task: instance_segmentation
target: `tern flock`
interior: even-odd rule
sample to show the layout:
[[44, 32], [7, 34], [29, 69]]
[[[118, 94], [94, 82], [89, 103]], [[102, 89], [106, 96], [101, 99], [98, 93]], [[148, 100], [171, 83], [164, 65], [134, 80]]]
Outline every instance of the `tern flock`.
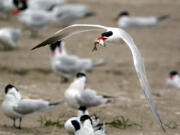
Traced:
[[[9, 17], [11, 11], [13, 15], [17, 15], [18, 20], [23, 23], [26, 28], [30, 29], [31, 35], [35, 37], [45, 27], [52, 23], [61, 23], [62, 25], [67, 27], [61, 29], [48, 38], [32, 48], [32, 50], [49, 45], [51, 52], [51, 62], [52, 70], [61, 75], [66, 82], [75, 75], [76, 75], [75, 79], [69, 86], [64, 93], [65, 100], [68, 104], [70, 106], [77, 109], [77, 115], [67, 120], [64, 125], [66, 130], [69, 134], [80, 135], [105, 135], [105, 124], [100, 124], [100, 119], [94, 116], [90, 116], [88, 109], [90, 107], [96, 107], [102, 105], [115, 103], [115, 98], [104, 96], [91, 89], [86, 87], [87, 80], [86, 75], [86, 71], [95, 67], [103, 64], [104, 60], [93, 61], [93, 60], [86, 58], [80, 58], [77, 56], [71, 55], [67, 53], [65, 45], [65, 40], [74, 35], [84, 33], [82, 32], [96, 31], [100, 31], [101, 33], [94, 42], [94, 46], [93, 50], [97, 50], [98, 45], [106, 47], [105, 46], [110, 43], [121, 45], [121, 41], [125, 42], [132, 54], [135, 69], [142, 89], [149, 105], [156, 120], [162, 129], [165, 130], [155, 106], [152, 96], [151, 91], [146, 75], [144, 63], [141, 54], [138, 49], [131, 36], [127, 32], [120, 28], [101, 26], [103, 25], [87, 24], [77, 24], [69, 25], [76, 20], [95, 15], [95, 12], [88, 11], [87, 6], [80, 4], [64, 4], [65, 0], [2, 0], [0, 3], [0, 12]], [[5, 97], [2, 104], [2, 110], [6, 116], [13, 120], [13, 126], [16, 127], [15, 121], [19, 118], [19, 124], [18, 128], [21, 128], [22, 117], [31, 113], [44, 111], [55, 107], [62, 104], [64, 101], [53, 103], [40, 99], [23, 99], [19, 91], [15, 86], [8, 84], [5, 88]], [[157, 17], [131, 17], [128, 12], [123, 11], [113, 20], [117, 22], [119, 27], [134, 28], [152, 26], [156, 25], [169, 19], [169, 15]], [[0, 44], [4, 44], [4, 48], [15, 48], [17, 41], [22, 33], [21, 29], [8, 27], [0, 29]], [[172, 71], [168, 80], [167, 81], [167, 86], [171, 86], [180, 89], [180, 77], [176, 71]]]

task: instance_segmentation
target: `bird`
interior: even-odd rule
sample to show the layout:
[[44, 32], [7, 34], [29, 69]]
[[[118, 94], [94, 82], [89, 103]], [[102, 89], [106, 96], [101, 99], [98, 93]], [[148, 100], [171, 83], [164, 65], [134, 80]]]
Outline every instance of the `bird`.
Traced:
[[150, 89], [150, 88], [146, 75], [144, 63], [140, 52], [139, 51], [132, 38], [127, 32], [120, 28], [110, 27], [105, 26], [101, 25], [91, 24], [73, 24], [75, 25], [71, 25], [58, 31], [48, 38], [42, 42], [32, 48], [31, 50], [35, 50], [36, 49], [44, 46], [49, 45], [59, 40], [63, 40], [68, 38], [74, 35], [79, 34], [83, 32], [94, 31], [99, 31], [103, 32], [94, 42], [94, 48], [96, 48], [96, 45], [100, 44], [100, 45], [105, 47], [107, 42], [108, 43], [120, 44], [122, 40], [123, 41], [126, 43], [129, 48], [131, 52], [133, 57], [133, 61], [136, 72], [139, 79], [140, 84], [145, 95], [146, 99], [149, 104], [155, 118], [160, 126], [164, 132], [166, 131], [162, 123], [158, 113], [155, 106]]
[[173, 87], [177, 89], [180, 89], [180, 76], [178, 72], [174, 70], [169, 73], [169, 77], [166, 82], [166, 85], [169, 87]]
[[102, 65], [104, 62], [103, 58], [97, 61], [92, 61], [91, 59], [85, 58], [80, 58], [74, 55], [69, 54], [66, 52], [65, 43], [64, 41], [58, 41], [50, 45], [51, 55], [51, 66], [53, 70], [62, 76], [62, 82], [66, 82], [74, 75], [79, 72], [84, 72], [95, 67]]
[[128, 28], [140, 28], [145, 27], [154, 26], [167, 20], [170, 18], [170, 15], [166, 15], [157, 17], [156, 16], [142, 17], [130, 16], [129, 12], [125, 11], [122, 12], [114, 19], [115, 23], [116, 21], [119, 27]]
[[67, 26], [69, 25], [76, 20], [92, 16], [96, 15], [95, 14], [95, 12], [89, 11], [88, 12], [88, 7], [86, 5], [80, 4], [63, 4], [65, 5], [54, 6], [52, 10], [56, 15], [56, 19], [57, 17], [56, 21], [61, 23], [62, 24], [64, 25], [62, 26]]
[[[13, 127], [21, 129], [21, 125], [22, 117], [23, 117], [28, 114], [30, 114], [36, 112], [41, 112], [46, 110], [51, 109], [62, 104], [64, 102], [62, 101], [54, 103], [51, 103], [47, 101], [40, 99], [23, 99], [19, 91], [16, 87], [11, 84], [8, 84], [5, 88], [5, 98], [2, 103], [2, 105], [1, 107], [4, 114], [8, 117], [13, 120]], [[19, 125], [20, 126], [16, 127], [16, 122], [15, 124], [16, 119], [19, 119]]]
[[[94, 125], [93, 120], [96, 120], [94, 116], [90, 117], [89, 115], [82, 115], [78, 117], [73, 117], [69, 119], [65, 122], [64, 126], [66, 130], [70, 135], [75, 134], [82, 134], [81, 132], [85, 130], [87, 127], [87, 133], [90, 133], [94, 135], [105, 135], [105, 124], [103, 124], [99, 123], [99, 120], [98, 123], [99, 124]], [[83, 123], [87, 120], [89, 120], [89, 122], [85, 123]], [[86, 124], [90, 125], [88, 126], [88, 128]], [[83, 128], [86, 127], [85, 129]]]
[[15, 11], [17, 4], [18, 6], [19, 1], [20, 0], [0, 0], [0, 13], [5, 15], [7, 20], [10, 16], [10, 14], [14, 9]]
[[66, 2], [66, 0], [29, 0], [27, 1], [29, 8], [33, 9], [44, 10], [49, 10], [53, 7], [57, 5], [58, 5], [62, 4]]
[[21, 35], [22, 35], [22, 33], [21, 29], [9, 27], [3, 27], [5, 28], [0, 28], [0, 44], [1, 44], [3, 45], [5, 49], [14, 49], [16, 47], [16, 43]]
[[22, 1], [22, 3], [17, 7], [18, 8], [11, 13], [14, 15], [18, 15], [18, 19], [21, 23], [25, 25], [25, 28], [29, 29], [31, 32], [31, 37], [37, 37], [38, 34], [40, 30], [41, 30], [51, 23], [55, 21], [56, 19], [55, 14], [51, 11], [42, 10], [38, 9], [32, 9], [28, 7], [28, 5], [27, 1]]
[[86, 74], [81, 72], [79, 72], [78, 74], [77, 72], [76, 78], [74, 80], [66, 90], [64, 94], [66, 100], [69, 105], [74, 108], [79, 108], [84, 107], [88, 108], [89, 107], [93, 107], [106, 104], [113, 103], [116, 101], [113, 98], [105, 97], [101, 95], [99, 95], [93, 90], [89, 88], [86, 88]]

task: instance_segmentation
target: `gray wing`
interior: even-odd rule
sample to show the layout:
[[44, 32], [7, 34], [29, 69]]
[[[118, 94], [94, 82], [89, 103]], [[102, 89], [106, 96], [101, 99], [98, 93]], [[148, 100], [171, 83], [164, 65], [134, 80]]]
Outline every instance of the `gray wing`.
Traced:
[[41, 43], [31, 49], [33, 50], [37, 48], [39, 48], [45, 46], [49, 44], [51, 44], [59, 40], [62, 40], [71, 36], [82, 32], [95, 31], [95, 30], [98, 31], [96, 30], [106, 31], [107, 29], [106, 27], [99, 25], [82, 24], [81, 24], [73, 24], [75, 25], [71, 25], [63, 29], [58, 31], [53, 35]]
[[80, 106], [84, 106], [88, 107], [97, 106], [99, 105], [108, 103], [108, 99], [107, 99], [102, 96], [97, 94], [96, 91], [92, 90], [87, 88], [88, 89], [86, 89], [82, 91], [80, 96], [78, 97], [76, 97], [76, 99], [78, 103]]
[[51, 108], [56, 106], [57, 105], [61, 104], [63, 102], [59, 102], [57, 103], [51, 104], [47, 101], [39, 99], [35, 100], [36, 99], [23, 99], [19, 101], [17, 106], [13, 108], [15, 112], [19, 113], [23, 115], [35, 112], [45, 111], [46, 110], [51, 109]]
[[124, 31], [120, 29], [119, 29], [120, 31], [120, 35], [122, 39], [123, 39], [130, 49], [132, 53], [134, 62], [134, 64], [139, 80], [142, 88], [144, 92], [146, 98], [154, 115], [155, 118], [163, 130], [164, 132], [165, 130], [160, 119], [159, 115], [156, 110], [155, 104], [154, 104], [150, 90], [150, 85], [149, 87], [148, 81], [146, 75], [144, 64], [143, 60], [142, 59], [141, 55], [138, 49], [134, 43], [134, 42], [130, 35]]

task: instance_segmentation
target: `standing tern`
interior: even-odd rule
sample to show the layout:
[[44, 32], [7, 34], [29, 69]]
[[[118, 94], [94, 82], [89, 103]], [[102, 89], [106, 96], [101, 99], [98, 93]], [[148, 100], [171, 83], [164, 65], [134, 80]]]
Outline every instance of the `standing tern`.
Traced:
[[[89, 115], [82, 115], [78, 117], [73, 117], [69, 119], [65, 122], [64, 126], [66, 130], [70, 135], [74, 134], [83, 135], [82, 132], [83, 131], [85, 130], [86, 132], [84, 133], [85, 135], [90, 133], [94, 135], [105, 135], [105, 124], [101, 124], [99, 123], [96, 125], [94, 125], [93, 121], [94, 117], [90, 117]], [[85, 120], [87, 123], [85, 123], [84, 124]], [[86, 120], [90, 121], [88, 122]], [[88, 128], [87, 126], [88, 124]]]
[[69, 105], [75, 108], [86, 107], [92, 107], [101, 105], [110, 103], [114, 103], [114, 99], [110, 98], [106, 98], [102, 96], [97, 94], [96, 91], [93, 90], [85, 87], [86, 83], [86, 75], [83, 73], [77, 73], [75, 80], [71, 83], [69, 87], [65, 92], [65, 98]]
[[126, 11], [124, 11], [120, 13], [114, 20], [116, 22], [117, 22], [119, 27], [130, 28], [137, 28], [144, 27], [153, 26], [165, 21], [169, 19], [171, 17], [168, 15], [166, 15], [158, 17], [153, 16], [147, 17], [140, 17], [130, 16], [128, 12]]
[[60, 102], [52, 103], [48, 103], [50, 102], [40, 99], [24, 99], [22, 98], [20, 93], [17, 88], [10, 84], [5, 87], [5, 93], [6, 95], [4, 100], [2, 104], [2, 110], [6, 116], [13, 120], [13, 126], [16, 127], [16, 122], [15, 124], [16, 119], [19, 119], [19, 128], [20, 130], [21, 126], [22, 117], [28, 114], [32, 114], [31, 113], [44, 111], [55, 107], [63, 103], [62, 101]]
[[47, 11], [38, 9], [33, 9], [29, 8], [27, 2], [25, 1], [21, 1], [23, 2], [19, 5], [18, 5], [17, 9], [12, 12], [14, 15], [18, 15], [18, 20], [26, 26], [26, 28], [30, 29], [31, 33], [32, 38], [33, 37], [37, 36], [38, 32], [48, 25], [56, 20], [55, 14], [51, 11]]
[[128, 46], [131, 51], [133, 57], [134, 65], [135, 68], [143, 91], [148, 102], [156, 120], [163, 130], [164, 132], [165, 130], [165, 129], [161, 121], [158, 113], [157, 113], [155, 105], [153, 101], [152, 96], [150, 89], [150, 88], [146, 75], [144, 64], [143, 60], [140, 53], [133, 40], [131, 36], [125, 31], [123, 29], [111, 27], [101, 26], [103, 25], [84, 24], [73, 24], [75, 25], [71, 25], [63, 29], [58, 31], [55, 33], [50, 37], [44, 41], [33, 48], [31, 49], [33, 50], [37, 48], [45, 46], [53, 43], [59, 40], [62, 40], [67, 38], [73, 35], [78, 34], [84, 32], [101, 30], [105, 33], [102, 33], [100, 37], [98, 37], [95, 41], [95, 45], [99, 44], [103, 46], [107, 45], [104, 43], [106, 42], [110, 42], [118, 44], [120, 44], [120, 41], [124, 41]]
[[74, 21], [80, 19], [88, 17], [95, 15], [95, 12], [92, 12], [88, 11], [88, 7], [82, 4], [64, 4], [66, 5], [56, 6], [53, 8], [53, 12], [55, 13], [57, 18], [57, 22], [59, 22], [63, 24], [65, 26], [69, 25], [70, 24]]
[[168, 87], [173, 87], [179, 89], [180, 89], [180, 76], [177, 71], [171, 71], [169, 74], [169, 78], [168, 78], [166, 83]]
[[93, 61], [90, 59], [84, 58], [80, 58], [76, 56], [68, 54], [67, 53], [65, 47], [65, 43], [62, 41], [58, 41], [52, 44], [51, 44], [50, 48], [52, 53], [51, 58], [51, 63], [52, 69], [56, 72], [61, 74], [59, 75], [62, 75], [64, 82], [67, 82], [70, 78], [73, 74], [74, 75], [79, 72], [85, 72], [85, 71], [97, 66], [102, 65], [104, 61], [103, 60]]
[[15, 48], [16, 44], [15, 42], [17, 42], [22, 33], [23, 32], [19, 29], [8, 27], [4, 27], [6, 28], [1, 28], [0, 31], [0, 44], [4, 45], [4, 48], [11, 49]]

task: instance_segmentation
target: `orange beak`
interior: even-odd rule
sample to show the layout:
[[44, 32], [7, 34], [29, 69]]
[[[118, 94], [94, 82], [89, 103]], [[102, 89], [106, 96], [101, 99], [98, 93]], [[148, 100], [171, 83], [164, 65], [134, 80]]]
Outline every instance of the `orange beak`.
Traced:
[[114, 22], [118, 22], [118, 18], [114, 18]]
[[17, 9], [13, 11], [12, 10], [12, 15], [16, 15], [19, 14], [20, 11]]
[[102, 39], [104, 41], [108, 38], [101, 36], [96, 39], [98, 40]]
[[169, 78], [172, 79], [173, 77], [173, 75], [170, 75]]

